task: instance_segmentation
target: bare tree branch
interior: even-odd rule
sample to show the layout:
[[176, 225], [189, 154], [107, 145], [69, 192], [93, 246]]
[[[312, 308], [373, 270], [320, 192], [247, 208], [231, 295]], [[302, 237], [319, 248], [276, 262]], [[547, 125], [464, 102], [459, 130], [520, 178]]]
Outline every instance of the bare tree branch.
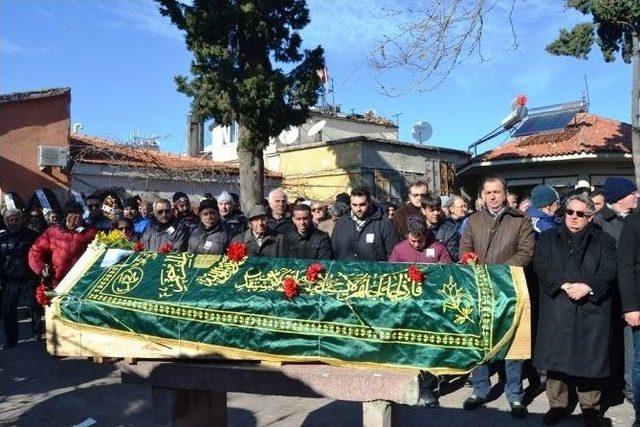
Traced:
[[507, 11], [512, 41], [512, 45], [506, 50], [514, 50], [519, 46], [513, 21], [513, 16], [516, 0], [433, 0], [420, 10], [408, 10], [403, 12], [386, 8], [388, 16], [398, 20], [405, 15], [411, 15], [409, 20], [399, 24], [397, 33], [393, 35], [383, 35], [382, 39], [369, 56], [369, 64], [381, 74], [397, 69], [408, 70], [414, 78], [406, 88], [397, 88], [382, 84], [381, 79], [377, 79], [386, 95], [412, 90], [429, 91], [440, 85], [454, 69], [474, 55], [482, 62], [489, 60], [483, 52], [482, 42], [488, 18], [497, 7], [501, 10]]

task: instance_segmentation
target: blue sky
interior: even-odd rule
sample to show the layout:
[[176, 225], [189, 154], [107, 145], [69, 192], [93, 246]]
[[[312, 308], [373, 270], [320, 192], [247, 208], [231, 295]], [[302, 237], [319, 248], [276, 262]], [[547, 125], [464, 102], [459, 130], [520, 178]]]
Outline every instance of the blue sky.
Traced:
[[[400, 140], [411, 141], [411, 125], [425, 119], [435, 130], [428, 144], [463, 149], [494, 128], [507, 113], [511, 101], [519, 92], [527, 95], [530, 107], [579, 100], [584, 90], [584, 75], [588, 80], [592, 113], [629, 122], [631, 66], [621, 62], [605, 63], [599, 50], [594, 49], [587, 61], [548, 55], [543, 48], [557, 36], [559, 28], [572, 26], [584, 18], [577, 12], [565, 9], [559, 0], [517, 0], [514, 21], [519, 48], [511, 51], [510, 27], [499, 7], [487, 18], [484, 43], [485, 63], [474, 55], [442, 84], [430, 92], [404, 91], [396, 98], [383, 95], [377, 81], [401, 85], [413, 77], [401, 69], [381, 76], [368, 65], [367, 56], [384, 34], [394, 34], [400, 21], [385, 14], [383, 7], [407, 7], [407, 2], [375, 0], [310, 0], [311, 22], [302, 33], [305, 47], [323, 46], [330, 74], [334, 79], [336, 100], [344, 112], [373, 110], [387, 117], [400, 113]], [[176, 92], [173, 76], [189, 72], [190, 55], [179, 32], [161, 15], [152, 0], [3, 0], [0, 5], [0, 93], [70, 85], [72, 89], [71, 121], [83, 123], [85, 133], [126, 141], [133, 130], [169, 136], [161, 141], [162, 149], [184, 153], [189, 99]], [[480, 147], [485, 149], [504, 141], [499, 139]]]

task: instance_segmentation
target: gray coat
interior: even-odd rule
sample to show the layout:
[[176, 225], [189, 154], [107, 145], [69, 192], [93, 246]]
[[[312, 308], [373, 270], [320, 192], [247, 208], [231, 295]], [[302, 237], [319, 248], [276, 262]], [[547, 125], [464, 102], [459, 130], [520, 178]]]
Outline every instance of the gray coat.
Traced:
[[598, 225], [601, 229], [615, 239], [616, 243], [619, 241], [620, 236], [624, 223], [624, 218], [620, 216], [612, 209], [606, 206], [596, 213], [593, 218], [593, 223]]
[[187, 249], [187, 245], [189, 237], [189, 231], [185, 226], [179, 223], [175, 222], [167, 226], [162, 225], [155, 221], [145, 231], [140, 240], [144, 245], [146, 250], [153, 251], [158, 251], [163, 244], [170, 243], [174, 251], [183, 252]]
[[192, 232], [188, 242], [188, 252], [200, 254], [224, 254], [227, 247], [230, 241], [230, 239], [227, 233], [220, 224], [211, 229], [205, 229], [203, 225], [199, 224]]

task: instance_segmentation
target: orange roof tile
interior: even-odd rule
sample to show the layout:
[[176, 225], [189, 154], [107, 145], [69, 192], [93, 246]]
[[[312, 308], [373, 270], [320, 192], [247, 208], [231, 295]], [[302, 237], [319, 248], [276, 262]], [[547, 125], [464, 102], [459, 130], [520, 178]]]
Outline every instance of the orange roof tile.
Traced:
[[579, 154], [612, 153], [626, 154], [631, 152], [631, 125], [621, 122], [588, 113], [578, 113], [575, 118], [564, 130], [544, 132], [512, 139], [498, 147], [482, 154], [472, 160], [481, 161], [546, 157]]
[[[229, 163], [215, 162], [209, 158], [203, 157], [182, 156], [166, 152], [158, 151], [121, 144], [109, 139], [77, 133], [72, 133], [70, 137], [71, 156], [76, 161], [87, 164], [114, 164], [131, 167], [149, 168], [170, 173], [173, 172], [208, 171], [233, 175], [239, 175], [239, 168], [238, 163]], [[265, 170], [265, 176], [273, 178], [281, 178], [281, 173]]]

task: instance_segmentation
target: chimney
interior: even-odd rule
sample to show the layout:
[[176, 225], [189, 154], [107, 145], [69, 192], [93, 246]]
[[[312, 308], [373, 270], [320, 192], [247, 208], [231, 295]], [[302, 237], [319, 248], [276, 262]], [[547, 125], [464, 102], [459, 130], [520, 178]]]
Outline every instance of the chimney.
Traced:
[[199, 121], [191, 114], [189, 114], [188, 119], [188, 132], [187, 155], [195, 157], [199, 157], [204, 149], [204, 128], [203, 123]]

